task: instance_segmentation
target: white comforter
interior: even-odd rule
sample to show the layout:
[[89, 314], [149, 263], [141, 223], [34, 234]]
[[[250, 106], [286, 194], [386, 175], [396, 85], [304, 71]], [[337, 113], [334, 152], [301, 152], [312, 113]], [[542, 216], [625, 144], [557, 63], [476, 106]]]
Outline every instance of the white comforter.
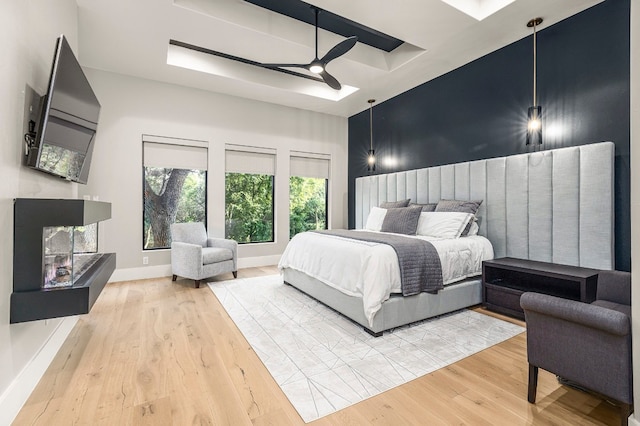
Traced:
[[[348, 295], [362, 297], [365, 315], [371, 325], [374, 317], [384, 301], [388, 299], [391, 293], [401, 293], [400, 272], [396, 253], [392, 247], [386, 244], [367, 242], [311, 232], [305, 232], [296, 235], [289, 243], [284, 252], [278, 265], [280, 269], [291, 268], [302, 272]], [[492, 259], [494, 255], [492, 246], [488, 239], [481, 236], [474, 236], [452, 239], [441, 239], [430, 237], [401, 235], [408, 238], [419, 238], [431, 242], [437, 250], [442, 264], [443, 280], [445, 285], [473, 276], [480, 275], [482, 271], [482, 261]]]

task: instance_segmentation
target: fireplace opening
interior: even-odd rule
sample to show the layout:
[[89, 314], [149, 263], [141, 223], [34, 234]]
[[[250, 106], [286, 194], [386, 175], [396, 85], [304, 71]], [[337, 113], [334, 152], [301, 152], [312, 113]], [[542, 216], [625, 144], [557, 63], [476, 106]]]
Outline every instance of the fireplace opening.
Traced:
[[83, 273], [99, 260], [101, 256], [98, 252], [98, 228], [97, 223], [81, 226], [52, 226], [43, 228], [43, 258], [44, 262], [42, 288], [55, 288], [72, 286], [81, 278]]

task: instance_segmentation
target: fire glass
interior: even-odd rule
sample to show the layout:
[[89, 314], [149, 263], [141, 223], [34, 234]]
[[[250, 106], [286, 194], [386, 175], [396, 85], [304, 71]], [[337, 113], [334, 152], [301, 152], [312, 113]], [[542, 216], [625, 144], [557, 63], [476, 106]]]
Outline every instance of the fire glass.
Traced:
[[43, 288], [71, 287], [92, 264], [100, 258], [97, 252], [97, 223], [84, 226], [56, 226], [43, 228], [44, 265], [43, 274]]

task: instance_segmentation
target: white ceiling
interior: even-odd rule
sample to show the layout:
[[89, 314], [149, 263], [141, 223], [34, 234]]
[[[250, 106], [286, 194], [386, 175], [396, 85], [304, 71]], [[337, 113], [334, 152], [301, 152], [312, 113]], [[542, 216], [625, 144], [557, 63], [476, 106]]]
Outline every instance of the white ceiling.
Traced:
[[[169, 44], [172, 39], [259, 62], [309, 63], [314, 57], [314, 27], [240, 0], [77, 0], [79, 12], [79, 60], [83, 66], [319, 112], [348, 117], [368, 108], [367, 99], [376, 98], [377, 104], [515, 41], [532, 34], [526, 23], [533, 17], [543, 17], [542, 29], [598, 3], [602, 0], [321, 0], [312, 1], [314, 5], [405, 41], [404, 45], [389, 53], [358, 43], [352, 50], [328, 64], [327, 70], [343, 84], [343, 90], [338, 92], [321, 83], [183, 49]], [[319, 57], [345, 37], [319, 29]], [[174, 65], [186, 61], [198, 71]]]

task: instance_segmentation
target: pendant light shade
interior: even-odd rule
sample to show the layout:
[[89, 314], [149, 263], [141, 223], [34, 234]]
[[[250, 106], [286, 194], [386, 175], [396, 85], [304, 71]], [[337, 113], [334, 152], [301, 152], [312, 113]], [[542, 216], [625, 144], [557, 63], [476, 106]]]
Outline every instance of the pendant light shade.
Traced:
[[542, 144], [542, 133], [541, 110], [542, 110], [541, 106], [532, 106], [528, 108], [527, 140], [526, 141], [526, 145], [533, 144]]
[[375, 151], [373, 148], [373, 143], [372, 110], [372, 106], [376, 99], [369, 99], [368, 102], [370, 106], [370, 149], [368, 150], [367, 165], [367, 170], [370, 172], [375, 171], [376, 162], [375, 155]]
[[543, 18], [536, 18], [531, 20], [527, 23], [527, 27], [533, 28], [533, 105], [528, 108], [528, 118], [526, 144], [542, 144], [542, 107], [537, 104], [537, 52], [536, 27], [543, 22]]

